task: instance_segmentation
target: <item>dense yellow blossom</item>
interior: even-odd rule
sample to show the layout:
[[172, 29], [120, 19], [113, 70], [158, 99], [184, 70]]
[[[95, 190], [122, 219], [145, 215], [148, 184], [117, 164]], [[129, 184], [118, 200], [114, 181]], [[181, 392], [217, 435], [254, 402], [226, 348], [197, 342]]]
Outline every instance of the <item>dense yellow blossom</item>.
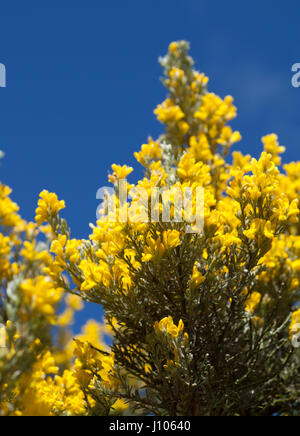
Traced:
[[[25, 223], [18, 214], [18, 207], [10, 198], [11, 190], [0, 183], [0, 320], [5, 347], [0, 348], [0, 415], [27, 416], [103, 415], [129, 413], [176, 415], [283, 414], [300, 408], [298, 398], [300, 358], [292, 346], [294, 336], [299, 333], [300, 241], [299, 231], [300, 163], [294, 162], [281, 166], [281, 155], [286, 151], [275, 134], [262, 137], [262, 154], [254, 158], [236, 151], [230, 156], [231, 147], [243, 138], [228, 123], [236, 117], [237, 110], [232, 96], [221, 97], [208, 90], [208, 77], [194, 70], [186, 41], [170, 43], [167, 55], [161, 59], [168, 96], [155, 110], [156, 118], [165, 125], [165, 132], [156, 140], [150, 138], [134, 156], [145, 169], [143, 178], [130, 185], [126, 178], [134, 172], [131, 166], [113, 164], [109, 179], [116, 193], [106, 195], [99, 218], [88, 240], [72, 238], [67, 223], [60, 215], [66, 204], [55, 195], [45, 190], [40, 193], [35, 223]], [[101, 305], [105, 315], [104, 325], [90, 319], [78, 336], [69, 331], [77, 312], [84, 309], [84, 302]], [[122, 189], [127, 199], [119, 199]]]
[[23, 392], [20, 399], [20, 409], [19, 414], [23, 416], [44, 416], [67, 415], [82, 415], [85, 411], [85, 406], [84, 395], [79, 386], [74, 375], [71, 371], [67, 370], [63, 372], [62, 376], [57, 376], [59, 369], [55, 365], [54, 359], [48, 351], [45, 355], [39, 357], [31, 375], [24, 378], [21, 382]]
[[36, 210], [36, 220], [39, 226], [44, 222], [49, 220], [49, 217], [55, 217], [59, 211], [65, 208], [65, 201], [59, 201], [56, 194], [47, 192], [49, 191], [44, 190], [40, 195], [40, 198], [38, 202], [38, 207]]
[[154, 141], [150, 138], [148, 143], [142, 145], [141, 150], [140, 152], [136, 152], [134, 155], [138, 162], [144, 166], [147, 166], [152, 160], [156, 160], [161, 159], [162, 155], [162, 150], [159, 143], [160, 142]]
[[184, 118], [184, 114], [179, 106], [175, 105], [170, 99], [167, 99], [167, 100], [160, 105], [159, 105], [155, 111], [155, 113], [157, 116], [158, 120], [164, 123], [171, 122], [177, 122]]
[[63, 290], [60, 288], [56, 288], [52, 281], [42, 276], [39, 276], [34, 279], [28, 279], [21, 284], [20, 288], [24, 296], [24, 304], [34, 311], [36, 311], [46, 316], [47, 320], [51, 323], [55, 323], [55, 305], [60, 301], [62, 294]]

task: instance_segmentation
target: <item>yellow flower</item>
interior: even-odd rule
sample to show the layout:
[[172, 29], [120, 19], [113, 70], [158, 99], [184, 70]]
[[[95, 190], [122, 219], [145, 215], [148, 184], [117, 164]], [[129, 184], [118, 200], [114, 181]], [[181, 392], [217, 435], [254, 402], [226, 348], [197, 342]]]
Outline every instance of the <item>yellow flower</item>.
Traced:
[[35, 218], [38, 225], [40, 225], [44, 222], [49, 220], [49, 218], [56, 217], [59, 211], [65, 208], [65, 201], [59, 201], [56, 194], [49, 192], [45, 190], [41, 192], [39, 201], [38, 202], [38, 207], [36, 210], [36, 216]]
[[169, 46], [169, 51], [170, 53], [175, 54], [178, 52], [178, 43], [176, 42], [172, 42]]
[[10, 267], [9, 256], [11, 249], [10, 244], [11, 242], [9, 237], [5, 237], [1, 232], [0, 235], [0, 277], [2, 278], [7, 277], [10, 273]]
[[62, 297], [63, 289], [55, 287], [52, 281], [47, 278], [42, 276], [39, 276], [33, 279], [27, 279], [19, 286], [24, 296], [24, 300], [27, 307], [31, 310], [38, 312], [45, 317], [52, 325], [55, 320], [55, 307]]
[[169, 75], [171, 79], [182, 79], [184, 76], [184, 72], [183, 70], [176, 67], [174, 67], [170, 70]]
[[184, 324], [182, 320], [180, 320], [178, 326], [175, 325], [172, 317], [170, 316], [165, 318], [164, 318], [160, 321], [155, 323], [155, 330], [158, 334], [158, 332], [166, 333], [171, 336], [175, 339], [179, 336], [179, 334], [183, 332], [184, 328]]
[[245, 306], [246, 304], [246, 311], [253, 313], [256, 307], [260, 304], [262, 296], [261, 295], [259, 292], [253, 292], [248, 298], [246, 301]]
[[290, 326], [290, 338], [292, 341], [293, 336], [300, 332], [300, 309], [299, 309], [292, 313], [292, 318]]
[[112, 353], [104, 355], [97, 350], [91, 347], [90, 344], [76, 340], [76, 345], [75, 354], [77, 358], [75, 366], [75, 375], [78, 381], [81, 385], [84, 384], [86, 388], [87, 385], [93, 389], [94, 387], [93, 374], [96, 374], [100, 377], [102, 386], [109, 390], [115, 389], [118, 384], [118, 382], [113, 373], [114, 361], [114, 354]]
[[209, 166], [201, 162], [196, 162], [195, 158], [191, 152], [186, 152], [182, 157], [178, 165], [177, 173], [180, 178], [185, 182], [193, 182], [197, 183], [197, 186], [207, 186], [211, 181], [211, 177], [210, 170]]
[[166, 246], [161, 242], [161, 238], [159, 237], [155, 240], [152, 236], [148, 235], [146, 240], [146, 244], [144, 248], [144, 252], [142, 256], [142, 261], [144, 262], [148, 262], [155, 258], [159, 258], [158, 259], [162, 258], [166, 250]]
[[289, 222], [294, 223], [298, 223], [300, 211], [298, 205], [299, 205], [299, 201], [298, 199], [294, 199], [289, 206], [287, 215]]
[[0, 235], [0, 257], [8, 255], [10, 252], [10, 239], [9, 237], [5, 237], [1, 232]]
[[145, 365], [144, 369], [146, 374], [150, 374], [152, 371], [152, 366], [149, 364], [145, 364]]
[[109, 176], [109, 181], [113, 183], [114, 183], [118, 180], [124, 180], [133, 172], [133, 168], [131, 167], [125, 166], [127, 165], [122, 166], [114, 164], [112, 166], [113, 174]]
[[251, 239], [255, 239], [261, 237], [262, 235], [269, 239], [273, 239], [274, 237], [274, 231], [273, 231], [271, 222], [269, 221], [265, 222], [267, 221], [258, 218], [253, 220], [249, 229], [244, 231], [244, 235], [248, 238]]
[[265, 136], [262, 138], [263, 146], [264, 144], [264, 149], [266, 152], [271, 154], [275, 164], [280, 166], [281, 162], [281, 159], [278, 154], [281, 154], [285, 152], [285, 147], [279, 145], [278, 138], [279, 137], [275, 134], [272, 134]]
[[11, 200], [9, 196], [12, 192], [10, 188], [0, 183], [0, 226], [11, 227], [19, 225], [23, 222], [17, 213], [19, 209], [18, 205]]
[[55, 384], [59, 389], [61, 396], [57, 401], [60, 400], [59, 407], [61, 411], [66, 413], [71, 416], [75, 416], [82, 415], [85, 411], [85, 399], [84, 394], [80, 388], [80, 386], [77, 381], [74, 373], [69, 370], [65, 370], [62, 376], [55, 376]]
[[240, 132], [237, 131], [233, 132], [231, 127], [229, 126], [225, 126], [222, 130], [221, 134], [217, 142], [222, 145], [226, 146], [230, 146], [236, 143], [237, 142], [241, 141], [242, 138]]
[[178, 127], [181, 133], [184, 135], [188, 132], [190, 128], [189, 124], [185, 121], [181, 121], [178, 123]]
[[206, 278], [206, 277], [202, 275], [198, 269], [197, 262], [196, 263], [193, 268], [192, 279], [192, 288], [195, 288], [201, 285], [201, 284], [205, 282]]
[[175, 248], [181, 244], [180, 235], [180, 234], [178, 231], [174, 230], [163, 231], [163, 242], [166, 249], [171, 248]]
[[51, 262], [52, 258], [51, 257], [47, 251], [37, 251], [36, 249], [35, 242], [24, 241], [24, 246], [23, 250], [21, 250], [20, 254], [25, 258], [31, 262], [40, 261], [47, 263]]
[[269, 239], [273, 239], [274, 237], [274, 233], [272, 229], [272, 225], [270, 221], [267, 221], [264, 227], [264, 236]]
[[157, 119], [163, 123], [172, 123], [180, 121], [185, 115], [182, 110], [179, 106], [175, 105], [171, 99], [167, 99], [155, 109], [154, 113], [157, 115]]
[[292, 267], [295, 272], [300, 272], [300, 259], [298, 259], [292, 262]]
[[195, 162], [201, 160], [202, 162], [206, 162], [213, 159], [213, 155], [212, 153], [210, 144], [208, 140], [207, 135], [202, 132], [199, 136], [195, 137], [196, 136], [192, 136], [190, 139], [190, 148], [191, 154], [195, 160]]
[[134, 155], [137, 160], [141, 165], [145, 166], [149, 164], [151, 160], [156, 160], [161, 159], [162, 155], [162, 151], [159, 143], [155, 141], [154, 141], [150, 138], [148, 143], [147, 144], [143, 144], [141, 148], [141, 151], [139, 152], [134, 153]]
[[[233, 99], [230, 95], [225, 97], [224, 101], [216, 95], [212, 93], [208, 93], [202, 97], [202, 103], [198, 110], [195, 112], [194, 117], [206, 123], [211, 126], [214, 125], [223, 124], [227, 121], [232, 120], [236, 115], [236, 108], [233, 104]], [[214, 138], [217, 135], [213, 134]]]
[[79, 268], [83, 274], [84, 280], [81, 286], [81, 291], [88, 291], [95, 287], [103, 285], [105, 286], [109, 286], [112, 277], [111, 276], [108, 265], [104, 262], [100, 260], [98, 265], [85, 259], [79, 264]]
[[236, 230], [233, 231], [229, 233], [227, 233], [221, 234], [223, 233], [218, 232], [218, 235], [216, 236], [216, 240], [219, 240], [223, 246], [224, 249], [230, 247], [235, 244], [236, 245], [242, 244], [241, 243], [241, 239], [239, 238]]
[[249, 155], [244, 156], [241, 152], [234, 152], [232, 153], [233, 157], [233, 167], [244, 171], [244, 168], [246, 173], [248, 168], [250, 169], [249, 164], [250, 166], [251, 156]]

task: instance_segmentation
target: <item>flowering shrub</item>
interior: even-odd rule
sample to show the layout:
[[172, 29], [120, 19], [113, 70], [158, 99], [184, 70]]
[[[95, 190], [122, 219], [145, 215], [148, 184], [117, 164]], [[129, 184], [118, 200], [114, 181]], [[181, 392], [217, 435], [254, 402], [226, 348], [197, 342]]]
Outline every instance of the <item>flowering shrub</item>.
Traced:
[[[109, 179], [116, 193], [105, 198], [100, 219], [94, 227], [89, 240], [75, 240], [60, 213], [66, 206], [55, 194], [43, 191], [40, 196], [34, 224], [22, 220], [6, 186], [0, 185], [0, 277], [1, 281], [0, 320], [6, 331], [6, 347], [0, 348], [0, 415], [119, 415], [123, 414], [190, 415], [249, 415], [298, 414], [300, 407], [300, 358], [297, 339], [300, 329], [299, 291], [300, 287], [300, 234], [298, 202], [300, 194], [300, 163], [292, 163], [282, 168], [280, 155], [285, 151], [274, 134], [263, 137], [263, 152], [258, 160], [234, 151], [230, 157], [231, 147], [242, 138], [227, 124], [237, 115], [232, 96], [222, 98], [208, 91], [208, 78], [194, 70], [187, 42], [172, 42], [166, 56], [160, 60], [164, 70], [164, 84], [168, 91], [167, 99], [154, 110], [165, 131], [157, 140], [149, 139], [134, 156], [145, 169], [145, 176], [134, 185], [126, 181], [125, 188], [131, 200], [121, 201], [117, 191], [134, 169], [114, 164]], [[73, 339], [71, 328], [75, 311], [82, 309], [83, 301], [101, 305], [105, 314], [104, 324], [89, 321], [80, 336]], [[184, 205], [176, 200], [185, 189], [204, 192], [202, 225], [196, 220], [197, 198], [191, 195], [189, 213], [181, 213]], [[159, 197], [155, 210], [148, 207], [155, 189]], [[170, 220], [163, 219], [162, 212], [167, 203]], [[133, 193], [140, 187], [146, 193], [141, 199]], [[104, 340], [106, 335], [111, 336], [111, 346]]]

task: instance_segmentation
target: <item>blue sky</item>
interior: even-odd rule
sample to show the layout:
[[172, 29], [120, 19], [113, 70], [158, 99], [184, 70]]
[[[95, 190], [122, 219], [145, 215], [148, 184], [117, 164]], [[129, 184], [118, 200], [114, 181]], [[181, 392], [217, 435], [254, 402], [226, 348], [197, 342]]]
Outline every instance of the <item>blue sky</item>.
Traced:
[[[153, 0], [149, 2], [136, 0], [86, 1], [12, 1], [0, 4], [0, 63], [5, 64], [7, 71], [7, 88], [0, 88], [0, 148], [7, 154], [0, 169], [0, 179], [14, 189], [13, 197], [19, 204], [24, 218], [32, 221], [39, 192], [43, 189], [54, 191], [68, 203], [65, 215], [76, 237], [87, 237], [89, 233], [88, 223], [95, 221], [97, 188], [107, 184], [107, 173], [112, 163], [135, 165], [132, 155], [149, 136], [158, 137], [162, 128], [155, 120], [152, 109], [165, 98], [165, 91], [159, 81], [161, 69], [157, 62], [158, 56], [165, 53], [171, 40], [186, 39], [190, 41], [197, 68], [210, 76], [210, 90], [222, 95], [233, 94], [240, 113], [233, 125], [243, 134], [242, 150], [257, 156], [261, 150], [260, 138], [267, 133], [278, 133], [281, 144], [288, 146], [284, 161], [299, 160], [300, 126], [300, 88], [296, 89], [291, 86], [291, 66], [300, 61], [299, 34], [300, 1], [251, 1]], [[138, 168], [136, 177], [142, 174]]]

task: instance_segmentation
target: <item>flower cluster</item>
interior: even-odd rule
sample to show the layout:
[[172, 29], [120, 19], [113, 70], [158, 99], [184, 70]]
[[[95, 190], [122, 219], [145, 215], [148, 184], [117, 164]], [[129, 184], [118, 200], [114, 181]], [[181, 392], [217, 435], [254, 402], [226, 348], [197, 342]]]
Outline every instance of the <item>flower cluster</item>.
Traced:
[[[54, 194], [43, 190], [39, 200], [35, 223], [26, 223], [19, 218], [17, 206], [10, 200], [8, 187], [0, 187], [0, 266], [2, 319], [7, 322], [8, 349], [0, 358], [0, 414], [95, 415], [133, 413], [165, 415], [243, 415], [300, 413], [298, 372], [300, 367], [300, 354], [292, 345], [294, 335], [299, 333], [300, 243], [299, 210], [300, 186], [300, 164], [296, 162], [281, 167], [281, 155], [285, 151], [274, 134], [262, 137], [263, 149], [258, 159], [234, 151], [230, 160], [230, 150], [242, 137], [228, 123], [235, 118], [237, 111], [231, 96], [222, 98], [208, 91], [208, 78], [194, 69], [187, 42], [181, 41], [171, 43], [166, 57], [161, 58], [168, 98], [155, 109], [155, 114], [167, 130], [157, 140], [149, 139], [134, 156], [145, 169], [145, 176], [134, 184], [126, 181], [133, 171], [131, 167], [114, 164], [109, 179], [116, 193], [106, 195], [98, 222], [93, 227], [89, 240], [72, 239], [66, 222], [58, 214], [66, 205]], [[74, 342], [68, 329], [74, 320], [75, 311], [82, 309], [82, 300], [101, 305], [105, 313], [105, 327], [90, 322]], [[59, 330], [60, 343], [54, 344], [50, 329], [54, 324]], [[103, 336], [109, 333], [111, 346], [106, 345]], [[125, 199], [120, 198], [120, 191], [125, 191]], [[197, 219], [201, 203], [201, 221]], [[188, 199], [184, 195], [187, 189], [191, 194]], [[30, 344], [24, 352], [24, 341]]]

